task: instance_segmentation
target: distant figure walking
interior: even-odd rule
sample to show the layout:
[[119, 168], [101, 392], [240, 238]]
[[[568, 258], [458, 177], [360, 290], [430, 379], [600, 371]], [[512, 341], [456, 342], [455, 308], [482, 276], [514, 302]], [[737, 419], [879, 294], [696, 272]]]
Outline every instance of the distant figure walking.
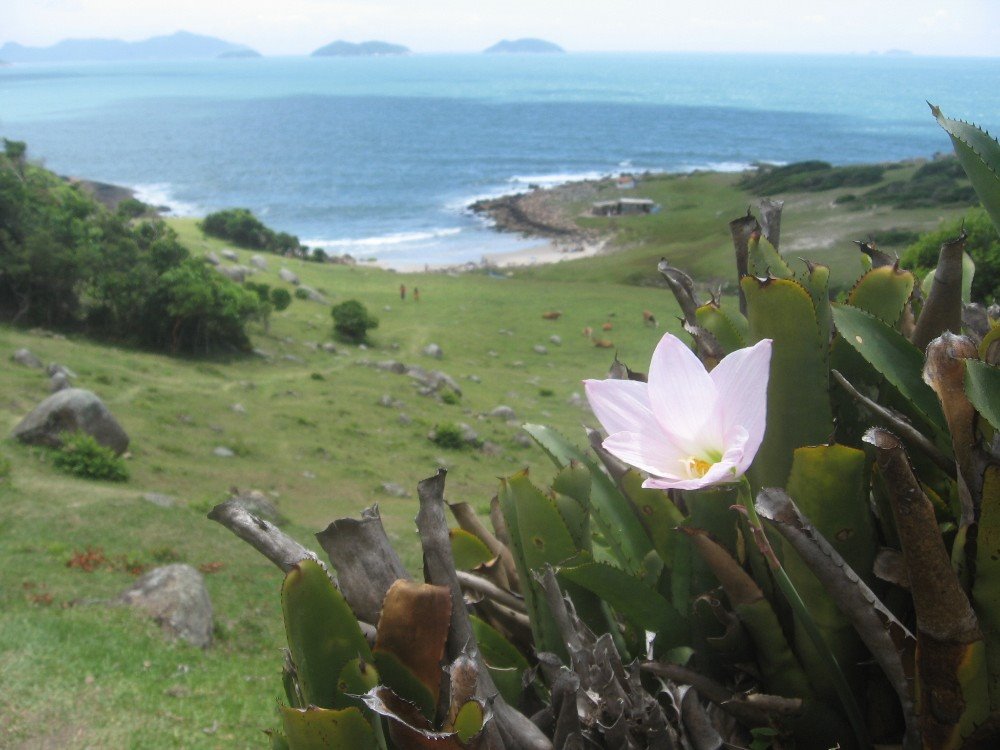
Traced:
[[401, 300], [405, 300], [406, 296], [406, 288], [405, 284], [401, 284], [399, 288], [400, 298]]
[[418, 303], [420, 299], [419, 290], [417, 287], [414, 287], [413, 292], [413, 300]]

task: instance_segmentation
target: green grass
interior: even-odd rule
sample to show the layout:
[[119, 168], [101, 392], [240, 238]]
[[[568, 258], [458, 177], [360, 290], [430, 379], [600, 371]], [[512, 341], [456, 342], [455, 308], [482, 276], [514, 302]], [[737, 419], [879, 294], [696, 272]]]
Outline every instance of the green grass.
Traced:
[[[9, 363], [10, 352], [25, 346], [44, 360], [63, 363], [80, 375], [76, 383], [101, 395], [132, 438], [128, 483], [80, 480], [55, 471], [47, 452], [0, 441], [0, 467], [10, 464], [9, 477], [0, 477], [0, 747], [216, 748], [265, 746], [260, 730], [272, 724], [284, 640], [279, 611], [280, 572], [204, 514], [234, 486], [271, 492], [297, 539], [316, 548], [312, 535], [333, 520], [378, 502], [390, 537], [414, 574], [421, 568], [414, 524], [416, 482], [448, 466], [447, 496], [486, 511], [500, 477], [527, 467], [544, 481], [553, 471], [540, 451], [515, 442], [517, 428], [484, 415], [501, 403], [514, 408], [519, 420], [551, 424], [583, 444], [581, 423], [596, 424], [588, 412], [568, 402], [586, 377], [603, 377], [615, 351], [595, 348], [580, 332], [589, 326], [613, 341], [622, 360], [643, 371], [665, 324], [676, 332], [678, 311], [669, 291], [625, 284], [655, 281], [655, 262], [664, 255], [702, 281], [730, 281], [733, 275], [727, 221], [743, 213], [750, 200], [727, 174], [649, 179], [636, 192], [662, 203], [661, 214], [616, 219], [618, 254], [518, 271], [511, 276], [396, 274], [371, 268], [322, 265], [267, 256], [269, 268], [254, 280], [290, 289], [276, 274], [283, 265], [334, 303], [355, 297], [381, 320], [367, 351], [337, 342], [338, 355], [313, 347], [333, 340], [329, 307], [301, 299], [251, 331], [254, 345], [272, 355], [190, 360], [108, 346], [72, 336], [64, 340], [0, 326], [0, 425], [7, 433], [49, 390], [44, 374]], [[151, 566], [173, 558], [196, 565], [221, 562], [222, 570], [206, 576], [218, 623], [216, 644], [206, 652], [164, 641], [156, 626], [128, 610], [98, 603], [116, 596], [134, 580], [121, 564], [89, 573], [65, 565], [74, 553], [99, 546], [109, 559]], [[852, 240], [887, 228], [925, 229], [937, 224], [941, 211], [854, 210], [833, 206], [835, 192], [787, 196], [783, 244], [788, 254], [841, 262], [844, 283], [859, 269]], [[362, 364], [390, 359], [445, 371], [464, 391], [454, 404], [419, 396], [412, 379]], [[446, 451], [426, 438], [436, 424], [469, 423], [482, 439], [502, 446], [498, 457], [470, 448]], [[171, 222], [195, 255], [227, 246], [202, 235], [191, 219]], [[166, 493], [179, 499], [174, 508], [160, 508], [140, 499], [144, 492]], [[384, 481], [411, 488], [412, 498], [393, 498], [380, 489]], [[397, 297], [400, 282], [422, 291], [419, 303]], [[442, 360], [427, 359], [420, 351], [432, 341], [444, 349]], [[658, 330], [643, 325], [642, 310], [651, 310], [662, 323]], [[234, 458], [214, 457], [216, 446], [230, 447]], [[378, 405], [384, 395], [402, 403], [400, 409]], [[563, 312], [557, 321], [541, 319], [548, 309]], [[584, 218], [585, 225], [606, 226], [609, 220]], [[244, 264], [252, 253], [237, 250]]]

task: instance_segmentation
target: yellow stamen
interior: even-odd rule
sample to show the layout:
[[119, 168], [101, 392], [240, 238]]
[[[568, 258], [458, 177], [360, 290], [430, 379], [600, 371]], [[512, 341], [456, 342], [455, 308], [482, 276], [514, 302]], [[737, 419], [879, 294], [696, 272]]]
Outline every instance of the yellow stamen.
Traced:
[[682, 461], [689, 475], [696, 477], [703, 477], [713, 465], [710, 462], [696, 457], [692, 457]]

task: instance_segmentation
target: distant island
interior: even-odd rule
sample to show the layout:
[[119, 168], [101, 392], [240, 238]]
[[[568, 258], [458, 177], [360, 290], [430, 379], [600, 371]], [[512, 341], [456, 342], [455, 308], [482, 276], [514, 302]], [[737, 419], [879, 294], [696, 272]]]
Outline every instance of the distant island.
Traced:
[[314, 51], [310, 56], [317, 57], [329, 57], [346, 56], [350, 57], [361, 56], [377, 56], [410, 54], [410, 50], [406, 46], [379, 41], [368, 41], [360, 43], [354, 43], [342, 40], [337, 40]]
[[498, 53], [517, 54], [538, 54], [565, 53], [564, 49], [556, 44], [545, 40], [533, 38], [523, 38], [515, 40], [503, 40], [484, 50], [485, 53], [494, 54]]
[[118, 39], [67, 39], [47, 47], [31, 47], [9, 42], [0, 47], [0, 57], [12, 63], [39, 62], [165, 60], [216, 58], [227, 53], [243, 53], [258, 54], [246, 46], [232, 43], [213, 37], [179, 31], [171, 35], [154, 37], [136, 42], [129, 42]]
[[223, 52], [217, 56], [220, 59], [234, 59], [257, 58], [263, 57], [260, 53], [255, 50], [248, 48], [230, 50]]

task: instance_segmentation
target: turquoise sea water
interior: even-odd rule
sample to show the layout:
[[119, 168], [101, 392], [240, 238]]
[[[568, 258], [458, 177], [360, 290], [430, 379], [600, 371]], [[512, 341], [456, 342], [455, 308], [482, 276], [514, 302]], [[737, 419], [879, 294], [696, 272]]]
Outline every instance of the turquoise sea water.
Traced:
[[31, 153], [58, 172], [137, 187], [146, 200], [194, 214], [229, 206], [248, 206], [277, 229], [293, 232], [309, 244], [397, 263], [452, 263], [522, 246], [524, 241], [494, 232], [463, 209], [473, 198], [581, 177], [638, 170], [738, 169], [755, 160], [786, 162], [816, 158], [839, 164], [896, 160], [950, 150], [949, 140], [930, 117], [925, 100], [939, 104], [950, 115], [1000, 128], [1000, 60], [873, 56], [574, 54], [557, 56], [422, 55], [379, 58], [275, 58], [162, 63], [22, 65], [0, 68], [0, 136], [28, 141]]

